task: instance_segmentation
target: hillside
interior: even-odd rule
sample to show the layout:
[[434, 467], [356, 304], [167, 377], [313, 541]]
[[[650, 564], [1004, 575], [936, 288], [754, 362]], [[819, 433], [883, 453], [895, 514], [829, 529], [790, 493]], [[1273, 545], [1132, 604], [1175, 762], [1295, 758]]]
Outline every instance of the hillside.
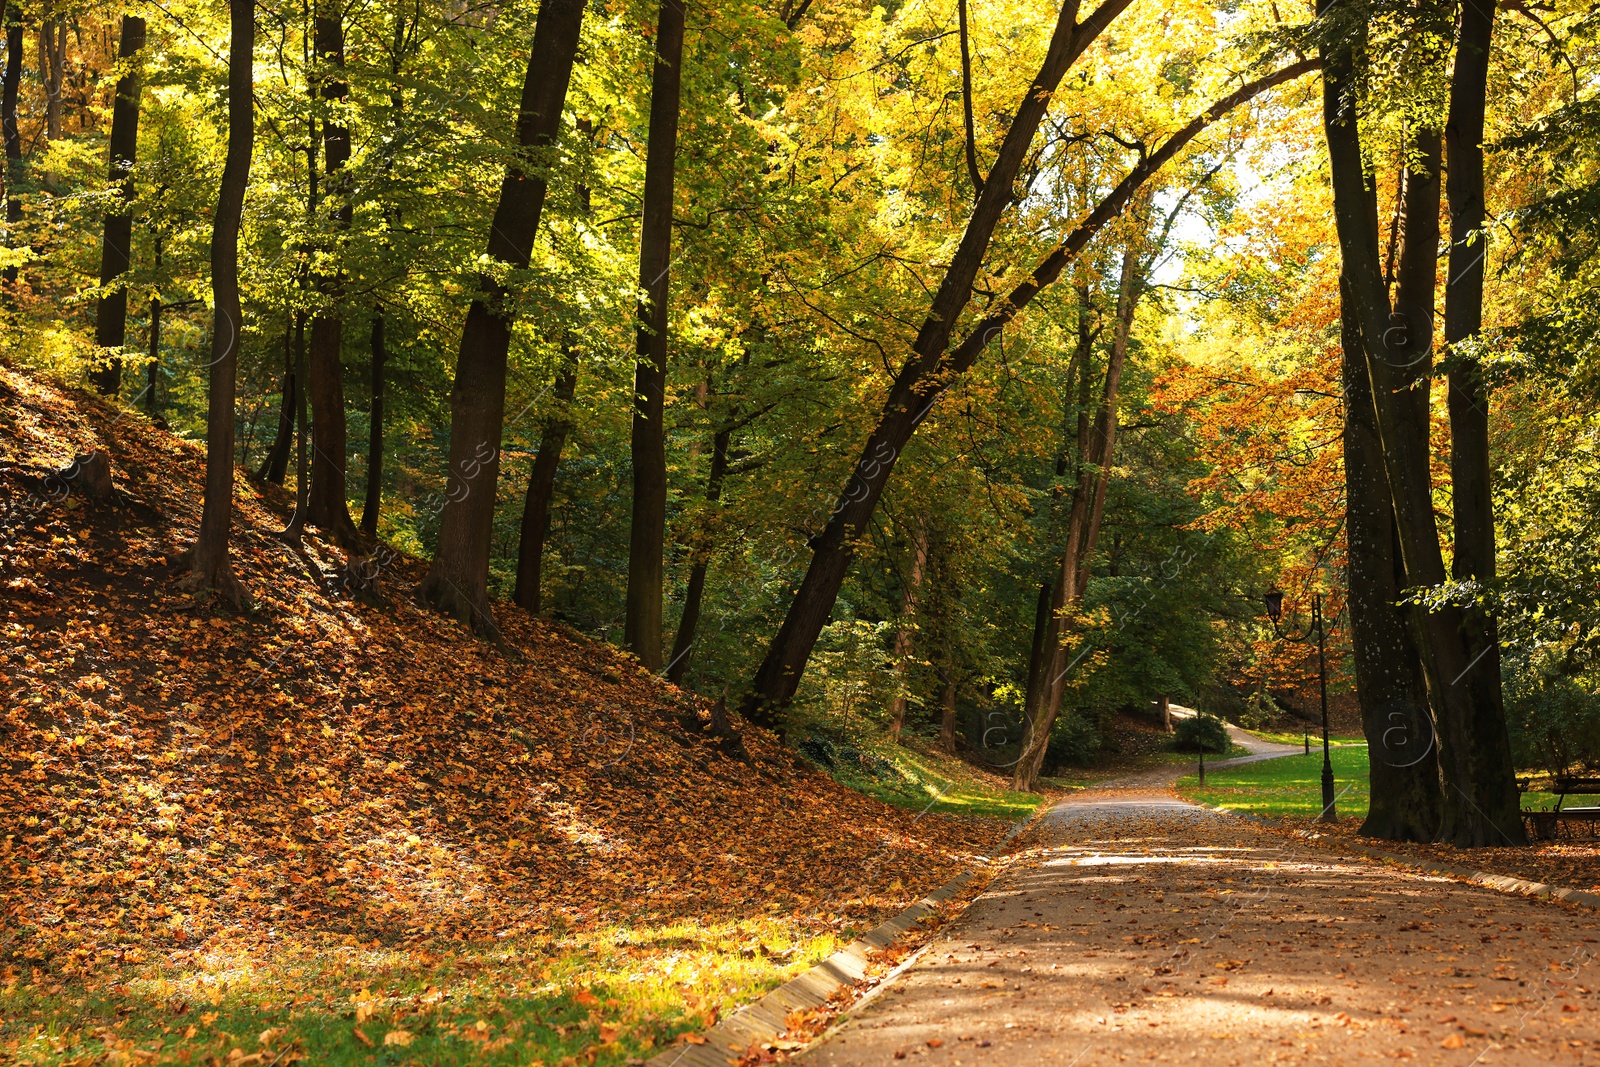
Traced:
[[[0, 988], [45, 994], [98, 989], [123, 996], [153, 975], [203, 991], [226, 960], [320, 959], [355, 968], [327, 997], [332, 1006], [365, 989], [385, 952], [425, 961], [523, 953], [522, 977], [559, 976], [558, 958], [587, 933], [666, 975], [700, 950], [683, 930], [727, 930], [755, 921], [760, 954], [800, 962], [813, 940], [863, 927], [911, 903], [999, 838], [1005, 823], [913, 814], [842, 788], [756, 730], [743, 729], [746, 757], [729, 756], [707, 732], [708, 709], [609, 647], [501, 604], [505, 655], [408, 599], [423, 565], [401, 557], [382, 568], [379, 600], [364, 602], [340, 588], [342, 558], [311, 539], [297, 552], [278, 539], [287, 501], [275, 491], [263, 498], [240, 471], [233, 556], [253, 607], [241, 615], [175, 591], [176, 559], [199, 522], [202, 451], [134, 415], [16, 370], [0, 367], [0, 588], [4, 589], [4, 711], [0, 731]], [[115, 490], [103, 501], [46, 476], [95, 449], [109, 456]], [[555, 984], [545, 995], [583, 999], [587, 986]], [[8, 1014], [27, 1013], [0, 998], [0, 1036]]]

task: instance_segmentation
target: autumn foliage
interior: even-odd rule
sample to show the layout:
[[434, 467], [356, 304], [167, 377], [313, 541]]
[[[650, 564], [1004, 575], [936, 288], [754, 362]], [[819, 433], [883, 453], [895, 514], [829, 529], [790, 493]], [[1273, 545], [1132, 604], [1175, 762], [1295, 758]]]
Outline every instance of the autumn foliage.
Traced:
[[[0, 477], [13, 506], [3, 531], [5, 716], [0, 721], [0, 982], [90, 974], [120, 963], [191, 956], [224, 944], [262, 952], [272, 945], [448, 946], [624, 920], [729, 919], [763, 911], [807, 931], [859, 927], [908, 904], [994, 842], [1002, 825], [904, 812], [840, 787], [758, 731], [745, 729], [740, 748], [710, 734], [708, 706], [644, 671], [625, 654], [504, 605], [497, 610], [505, 653], [398, 596], [374, 603], [354, 595], [343, 557], [308, 539], [301, 558], [276, 537], [288, 501], [239, 484], [238, 571], [255, 604], [241, 616], [174, 593], [170, 576], [199, 516], [202, 450], [105, 403], [10, 369], [0, 369]], [[47, 475], [96, 449], [110, 457], [115, 492], [100, 503]], [[406, 590], [423, 574], [420, 560], [391, 558], [383, 587]]]

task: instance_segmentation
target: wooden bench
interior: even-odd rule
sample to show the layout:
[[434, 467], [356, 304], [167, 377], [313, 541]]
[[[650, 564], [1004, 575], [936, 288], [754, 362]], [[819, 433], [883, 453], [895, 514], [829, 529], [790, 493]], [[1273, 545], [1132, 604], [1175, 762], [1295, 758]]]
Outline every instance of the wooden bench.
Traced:
[[[1600, 806], [1564, 807], [1567, 795], [1600, 795], [1600, 777], [1584, 777], [1568, 775], [1553, 776], [1551, 789], [1558, 797], [1555, 808], [1549, 811], [1525, 812], [1532, 838], [1537, 841], [1554, 841], [1561, 826], [1584, 822], [1591, 826], [1600, 821]], [[1526, 791], [1526, 780], [1518, 783]]]

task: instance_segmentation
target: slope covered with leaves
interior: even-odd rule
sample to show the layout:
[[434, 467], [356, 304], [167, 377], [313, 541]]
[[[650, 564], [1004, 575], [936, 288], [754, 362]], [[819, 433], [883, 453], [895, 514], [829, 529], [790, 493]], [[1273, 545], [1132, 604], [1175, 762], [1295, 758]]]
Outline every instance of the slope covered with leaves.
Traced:
[[[916, 815], [850, 791], [798, 761], [769, 736], [745, 728], [742, 753], [709, 734], [707, 709], [614, 650], [501, 604], [502, 652], [409, 601], [422, 564], [396, 557], [380, 568], [381, 600], [355, 598], [344, 587], [345, 561], [311, 540], [294, 550], [277, 537], [287, 502], [239, 477], [234, 559], [253, 609], [236, 615], [176, 591], [174, 561], [199, 522], [202, 450], [102, 402], [0, 366], [0, 583], [4, 604], [0, 733], [0, 989], [115, 988], [132, 973], [200, 974], [208, 961], [338, 951], [409, 952], [419, 959], [588, 932], [628, 931], [636, 958], [647, 931], [763, 922], [762, 955], [776, 936], [796, 944], [861, 928], [916, 900], [998, 839], [1003, 822]], [[101, 501], [47, 475], [95, 449], [109, 456], [116, 490]], [[682, 936], [658, 951], [684, 956]]]

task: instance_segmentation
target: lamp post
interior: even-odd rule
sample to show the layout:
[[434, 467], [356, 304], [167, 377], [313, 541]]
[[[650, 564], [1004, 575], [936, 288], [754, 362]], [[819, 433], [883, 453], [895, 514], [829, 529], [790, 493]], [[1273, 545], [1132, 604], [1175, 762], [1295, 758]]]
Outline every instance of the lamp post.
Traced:
[[[1322, 736], [1324, 760], [1321, 777], [1322, 807], [1320, 822], [1336, 822], [1334, 779], [1331, 763], [1327, 702], [1324, 622], [1320, 592], [1314, 596], [1311, 624], [1317, 635]], [[1278, 626], [1281, 619], [1284, 594], [1274, 585], [1264, 595], [1266, 611], [1272, 622], [1275, 634], [1281, 639], [1304, 641], [1310, 632], [1299, 638], [1292, 638], [1279, 632]]]

